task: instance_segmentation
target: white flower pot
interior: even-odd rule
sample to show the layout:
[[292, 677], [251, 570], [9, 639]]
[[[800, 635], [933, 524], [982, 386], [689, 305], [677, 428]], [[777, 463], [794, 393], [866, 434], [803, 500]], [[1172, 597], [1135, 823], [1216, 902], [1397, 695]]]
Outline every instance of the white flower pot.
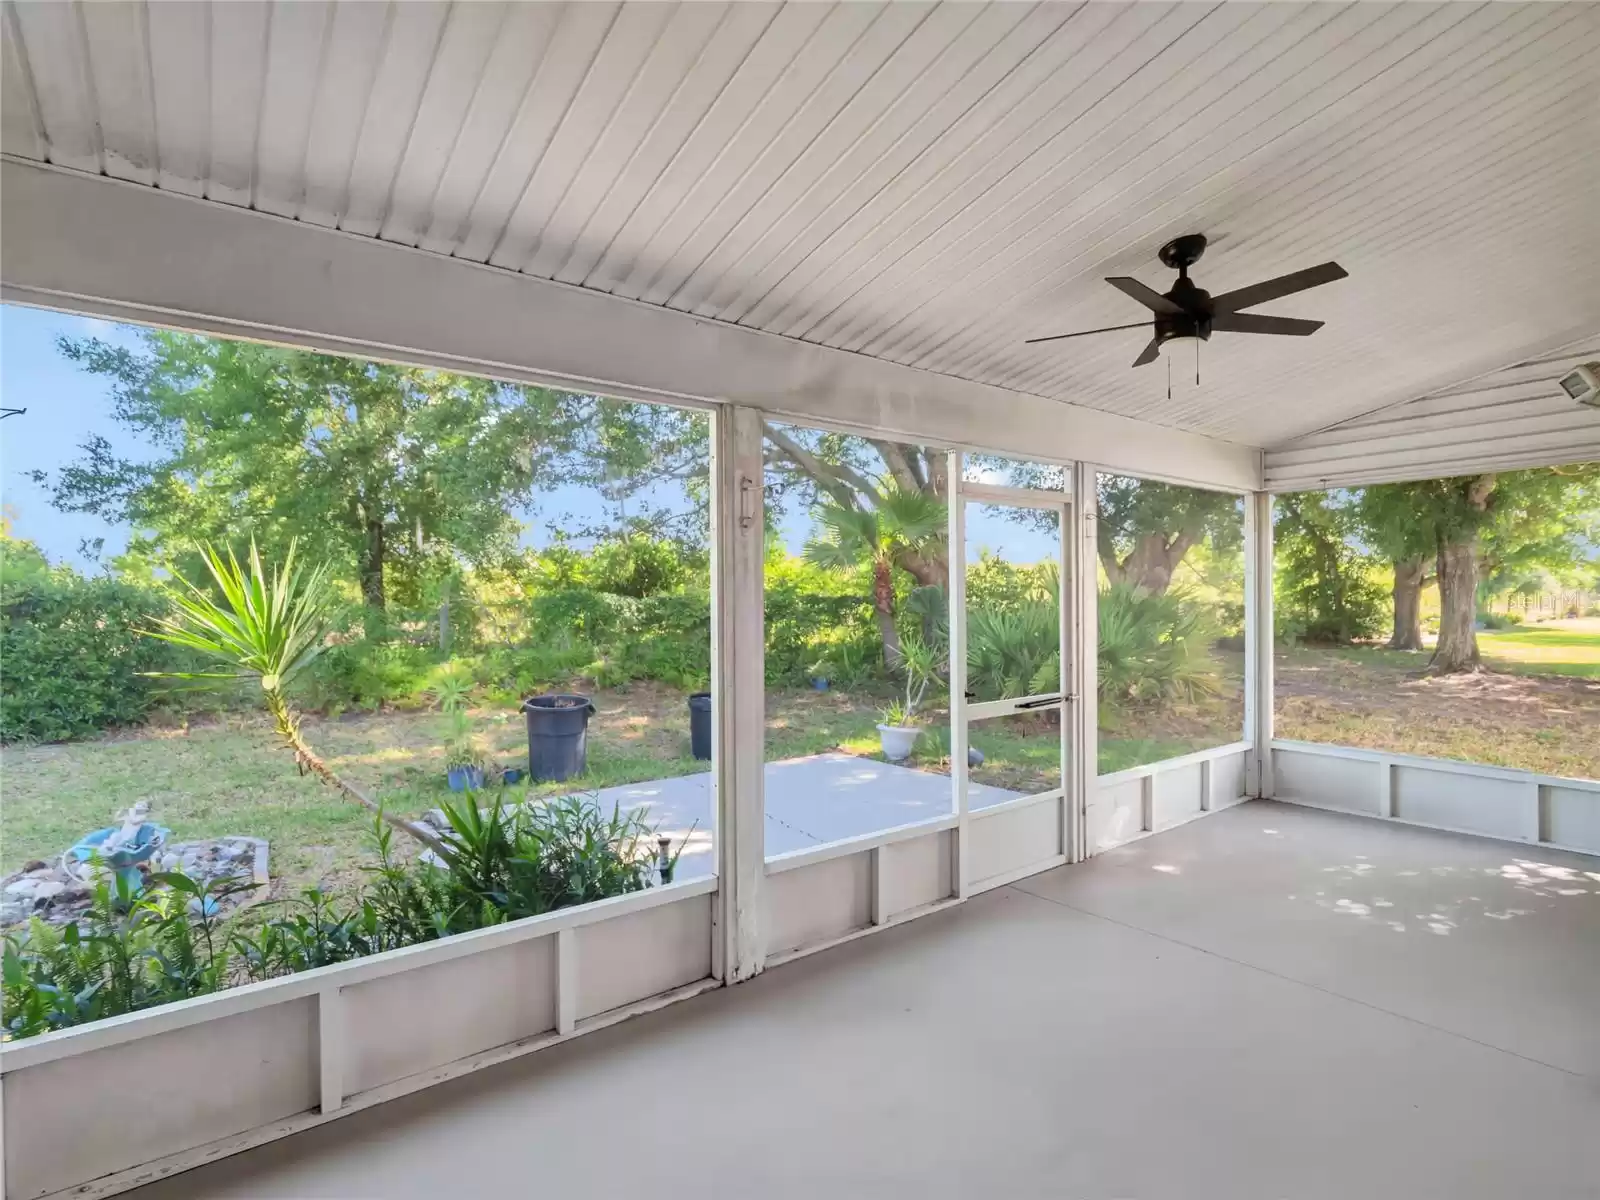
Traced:
[[888, 760], [897, 762], [905, 759], [910, 755], [920, 733], [918, 727], [903, 727], [878, 724], [882, 752]]

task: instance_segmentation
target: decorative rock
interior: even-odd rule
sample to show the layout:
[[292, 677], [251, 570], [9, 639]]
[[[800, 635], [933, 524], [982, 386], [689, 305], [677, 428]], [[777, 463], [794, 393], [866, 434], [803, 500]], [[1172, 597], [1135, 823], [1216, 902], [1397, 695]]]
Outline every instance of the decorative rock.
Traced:
[[33, 898], [36, 905], [40, 905], [61, 895], [68, 890], [65, 883], [53, 880], [41, 880], [34, 884]]
[[[147, 875], [152, 871], [179, 871], [214, 889], [234, 888], [228, 895], [212, 902], [218, 912], [228, 912], [266, 896], [268, 847], [265, 840], [237, 835], [203, 841], [167, 845], [142, 869]], [[0, 927], [14, 926], [35, 917], [57, 926], [80, 918], [91, 902], [91, 886], [65, 871], [60, 864], [50, 865], [41, 860], [29, 864], [29, 870], [0, 880]]]
[[22, 873], [27, 874], [50, 870], [50, 865], [42, 860], [32, 860], [23, 866]]

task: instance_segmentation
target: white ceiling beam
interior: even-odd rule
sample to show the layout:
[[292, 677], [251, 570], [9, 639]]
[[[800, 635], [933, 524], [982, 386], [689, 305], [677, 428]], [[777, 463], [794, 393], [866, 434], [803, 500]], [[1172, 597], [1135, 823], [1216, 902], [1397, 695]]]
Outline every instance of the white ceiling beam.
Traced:
[[134, 321], [643, 398], [735, 402], [779, 416], [955, 447], [984, 449], [1050, 461], [1090, 460], [1126, 472], [1239, 490], [1260, 486], [1259, 449], [711, 320], [598, 292], [151, 188], [7, 158], [0, 169], [6, 217], [0, 229], [0, 294], [5, 300]]

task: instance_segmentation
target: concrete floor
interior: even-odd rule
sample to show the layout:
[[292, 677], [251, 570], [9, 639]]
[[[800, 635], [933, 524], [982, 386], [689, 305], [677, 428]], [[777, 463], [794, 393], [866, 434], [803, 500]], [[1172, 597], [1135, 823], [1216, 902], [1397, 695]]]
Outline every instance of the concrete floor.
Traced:
[[[950, 815], [954, 802], [950, 776], [837, 752], [766, 763], [764, 770], [765, 850], [769, 857]], [[714, 872], [710, 773], [704, 773], [600, 789], [596, 798], [607, 811], [614, 805], [641, 810], [650, 824], [677, 842], [687, 839], [674, 877], [681, 882], [706, 876]], [[974, 783], [969, 784], [969, 808], [975, 811], [1025, 794]]]
[[1339, 1198], [1596, 1197], [1600, 1177], [1600, 860], [1257, 801], [984, 896], [966, 905], [767, 973], [757, 980], [320, 1128], [135, 1193], [142, 1200], [185, 1197], [718, 1196]]

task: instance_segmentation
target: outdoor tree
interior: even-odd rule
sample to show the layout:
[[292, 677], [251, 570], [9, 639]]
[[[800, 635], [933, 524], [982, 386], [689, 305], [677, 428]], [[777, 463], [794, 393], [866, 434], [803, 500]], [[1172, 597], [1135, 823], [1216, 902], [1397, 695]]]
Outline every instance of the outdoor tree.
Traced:
[[1371, 560], [1361, 551], [1357, 518], [1349, 497], [1341, 493], [1303, 492], [1276, 496], [1274, 533], [1277, 561], [1274, 585], [1276, 618], [1285, 634], [1312, 642], [1343, 644], [1371, 635], [1380, 625], [1382, 605], [1382, 591], [1371, 578]]
[[1154, 595], [1165, 594], [1189, 550], [1208, 537], [1217, 551], [1230, 551], [1243, 543], [1243, 520], [1238, 496], [1125, 476], [1101, 474], [1098, 479], [1096, 530], [1098, 557], [1110, 586], [1127, 585]]
[[[870, 438], [793, 427], [765, 421], [765, 462], [769, 477], [768, 500], [779, 508], [792, 496], [808, 506], [850, 511], [866, 518], [890, 505], [905, 505], [913, 495], [938, 506], [942, 514], [948, 493], [947, 460], [945, 452], [879, 438]], [[942, 528], [917, 541], [896, 546], [891, 563], [910, 574], [921, 586], [944, 586], [948, 578], [949, 562], [946, 530]]]
[[883, 485], [872, 508], [861, 508], [833, 499], [825, 501], [814, 513], [825, 534], [806, 545], [805, 558], [822, 567], [846, 569], [867, 563], [872, 578], [872, 601], [887, 666], [897, 667], [904, 657], [897, 629], [893, 567], [907, 559], [919, 559], [944, 540], [947, 517], [944, 502], [918, 489], [901, 487], [896, 480]]
[[574, 399], [567, 394], [432, 371], [163, 331], [148, 331], [137, 350], [92, 339], [61, 339], [57, 346], [69, 360], [112, 383], [116, 423], [151, 449], [145, 458], [130, 456], [102, 434], [83, 443], [84, 456], [50, 482], [56, 506], [133, 526], [132, 555], [169, 559], [204, 543], [254, 538], [274, 556], [298, 536], [307, 552], [356, 582], [371, 609], [385, 608], [397, 573], [412, 582], [461, 558], [476, 559], [508, 550], [519, 531], [511, 510], [551, 480], [547, 467], [572, 436]]
[[1362, 489], [1355, 502], [1355, 512], [1363, 537], [1373, 549], [1390, 560], [1393, 572], [1392, 597], [1392, 631], [1387, 647], [1396, 650], [1416, 651], [1422, 649], [1421, 596], [1423, 589], [1436, 580], [1437, 532], [1425, 517], [1425, 497], [1417, 491], [1419, 484], [1382, 484]]
[[1440, 673], [1476, 670], [1480, 663], [1475, 627], [1481, 583], [1509, 573], [1569, 570], [1585, 560], [1600, 520], [1600, 466], [1585, 464], [1562, 468], [1544, 468], [1375, 486], [1364, 489], [1355, 505], [1364, 538], [1394, 563], [1396, 612], [1391, 647], [1421, 649], [1420, 594], [1432, 565], [1440, 590], [1440, 633], [1428, 669]]

